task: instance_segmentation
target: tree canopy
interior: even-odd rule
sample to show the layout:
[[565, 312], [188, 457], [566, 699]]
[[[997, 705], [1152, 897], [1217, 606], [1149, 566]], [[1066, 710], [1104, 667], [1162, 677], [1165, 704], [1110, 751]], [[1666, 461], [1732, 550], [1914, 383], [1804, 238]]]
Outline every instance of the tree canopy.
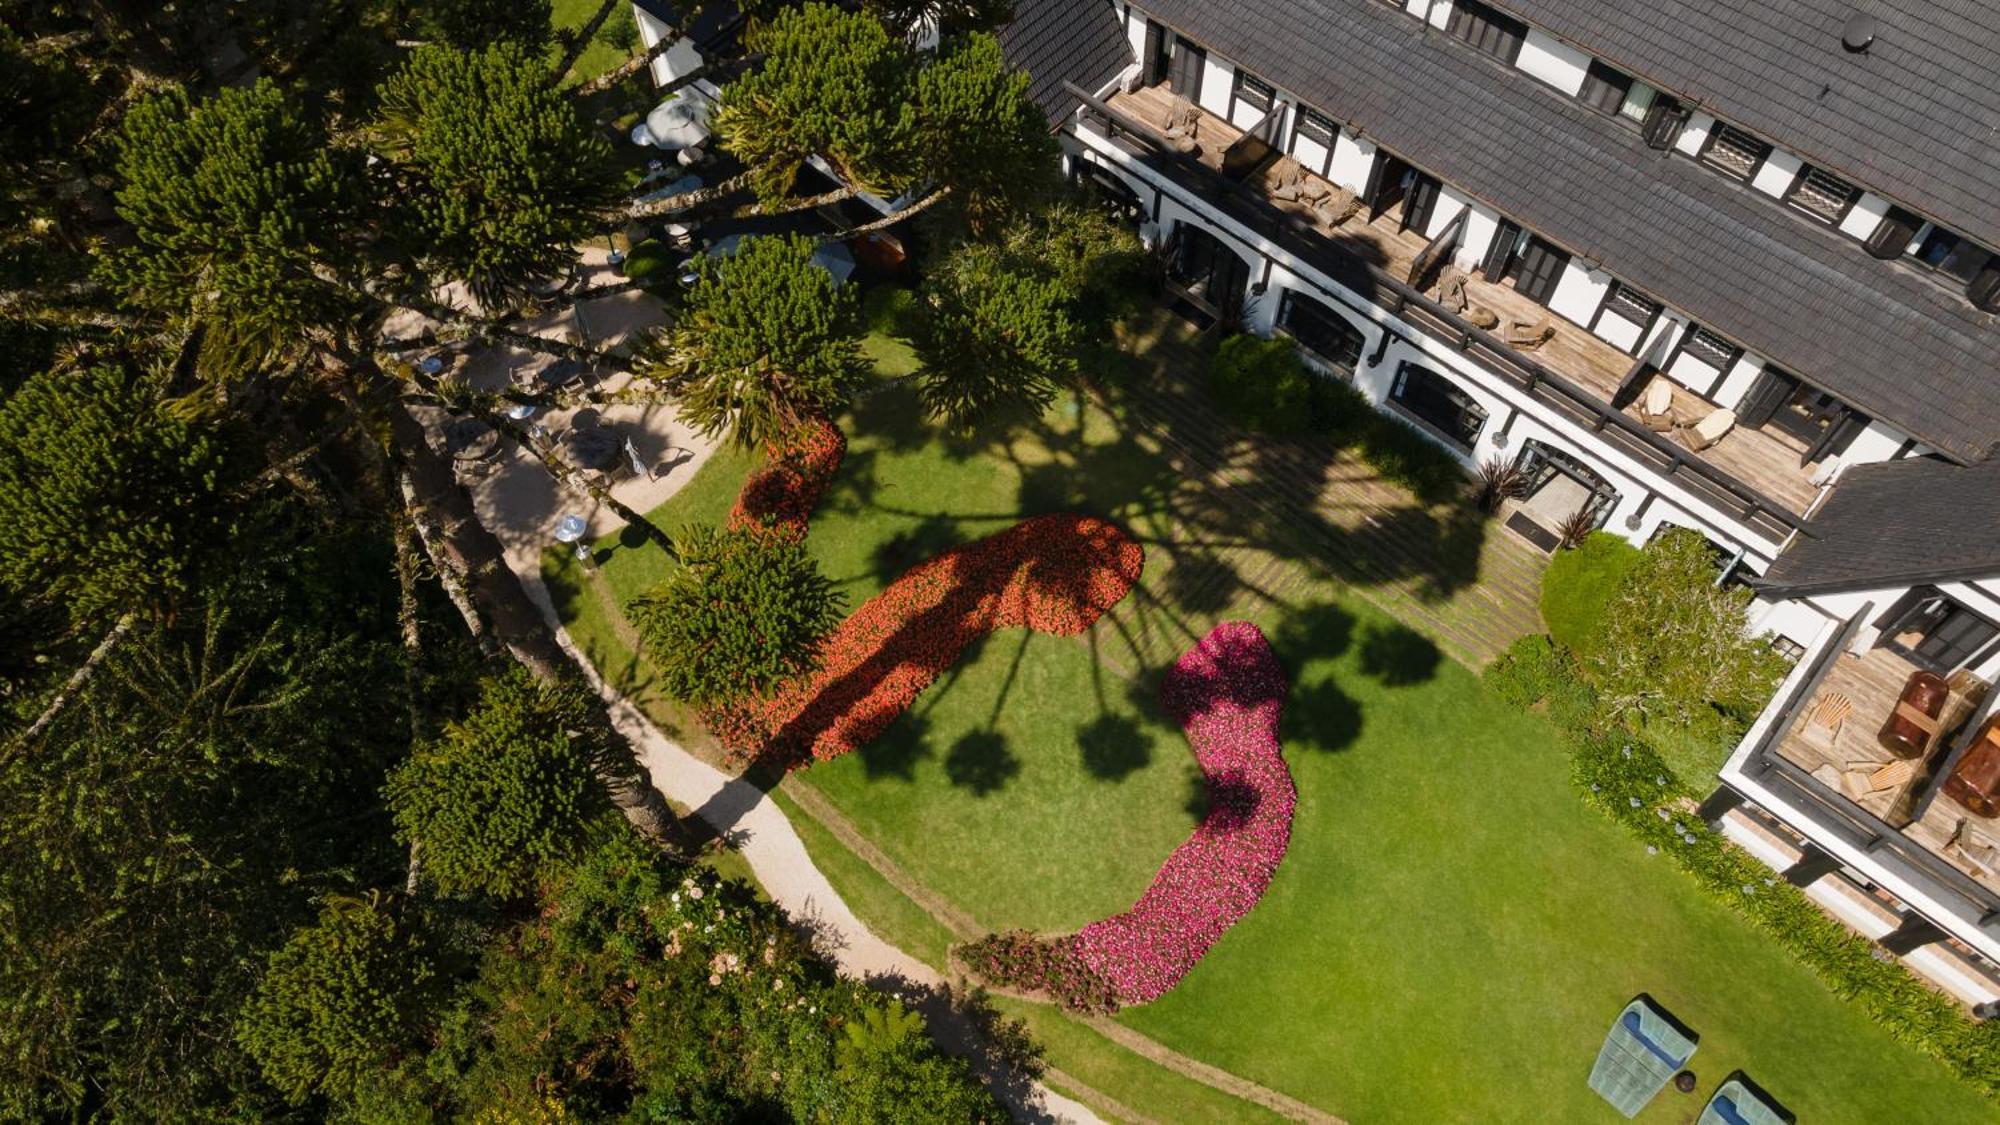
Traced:
[[420, 265], [430, 284], [459, 280], [487, 307], [502, 307], [537, 283], [561, 278], [576, 260], [575, 245], [601, 229], [595, 211], [613, 197], [609, 144], [581, 118], [574, 102], [553, 86], [542, 50], [531, 44], [505, 39], [475, 52], [438, 47], [421, 48], [383, 85], [378, 126], [402, 179], [391, 221], [401, 248]]
[[212, 427], [176, 416], [160, 405], [164, 379], [111, 362], [78, 370], [47, 371], [35, 375], [0, 405], [0, 550], [0, 582], [34, 598], [59, 604], [78, 621], [160, 605], [188, 592], [204, 562], [230, 535], [230, 519], [222, 493], [227, 465], [224, 438]]
[[701, 706], [719, 705], [768, 691], [782, 682], [808, 673], [818, 666], [820, 639], [839, 621], [843, 600], [802, 543], [755, 528], [714, 529], [694, 527], [679, 536], [681, 562], [664, 581], [633, 602], [629, 610], [669, 696]]
[[730, 254], [697, 258], [696, 278], [673, 325], [647, 342], [639, 352], [645, 371], [674, 390], [684, 416], [706, 435], [725, 435], [738, 446], [754, 449], [792, 432], [809, 416], [833, 414], [858, 384], [865, 373], [858, 346], [863, 330], [857, 298], [814, 261], [816, 243], [800, 235], [746, 238]]
[[419, 846], [423, 874], [443, 893], [512, 897], [532, 890], [537, 872], [572, 857], [587, 823], [609, 807], [595, 777], [598, 761], [617, 754], [600, 705], [588, 687], [577, 681], [543, 682], [513, 668], [485, 679], [471, 711], [446, 726], [440, 737], [418, 747], [391, 773], [386, 793], [399, 838]]

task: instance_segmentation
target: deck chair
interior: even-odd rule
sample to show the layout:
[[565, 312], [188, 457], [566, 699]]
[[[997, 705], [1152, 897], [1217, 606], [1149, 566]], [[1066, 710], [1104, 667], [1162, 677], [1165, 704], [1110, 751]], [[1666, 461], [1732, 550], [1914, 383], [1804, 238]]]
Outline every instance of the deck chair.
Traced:
[[1642, 995], [1628, 1004], [1611, 1027], [1590, 1074], [1589, 1086], [1628, 1119], [1635, 1116], [1660, 1092], [1696, 1051], [1696, 1042], [1666, 1013]]
[[1759, 1091], [1752, 1088], [1733, 1074], [1718, 1088], [1697, 1119], [1697, 1125], [1792, 1125], [1793, 1118], [1789, 1113], [1774, 1105]]
[[1455, 265], [1446, 265], [1440, 273], [1439, 284], [1439, 302], [1453, 311], [1462, 314], [1468, 310], [1470, 303], [1467, 288], [1469, 277], [1468, 272]]
[[1269, 188], [1270, 197], [1281, 202], [1294, 203], [1307, 202], [1307, 183], [1305, 169], [1289, 156], [1282, 156], [1273, 164]]
[[1650, 429], [1659, 432], [1670, 432], [1675, 424], [1673, 409], [1674, 396], [1672, 383], [1664, 377], [1656, 375], [1648, 386], [1639, 407], [1639, 420]]
[[1735, 426], [1738, 417], [1733, 410], [1717, 408], [1693, 424], [1681, 426], [1677, 432], [1685, 444], [1691, 449], [1698, 452], [1711, 448], [1723, 439]]
[[1200, 119], [1200, 111], [1184, 96], [1176, 95], [1169, 104], [1163, 118], [1163, 136], [1169, 146], [1184, 154], [1197, 156], [1202, 149], [1198, 139]]
[[1309, 183], [1308, 191], [1315, 187], [1322, 188], [1313, 202], [1314, 213], [1319, 224], [1329, 231], [1340, 226], [1360, 212], [1362, 205], [1358, 196], [1347, 188], [1336, 185], [1317, 185]]
[[1505, 333], [1505, 342], [1511, 346], [1523, 350], [1534, 350], [1551, 340], [1557, 331], [1550, 316], [1545, 315], [1534, 321], [1514, 320], [1509, 321]]

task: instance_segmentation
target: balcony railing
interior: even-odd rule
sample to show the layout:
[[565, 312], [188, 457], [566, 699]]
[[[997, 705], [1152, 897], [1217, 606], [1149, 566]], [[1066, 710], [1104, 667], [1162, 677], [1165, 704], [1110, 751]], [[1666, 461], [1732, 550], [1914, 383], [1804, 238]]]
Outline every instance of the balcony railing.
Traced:
[[1402, 321], [1476, 360], [1534, 400], [1588, 430], [1657, 474], [1672, 479], [1719, 511], [1737, 519], [1775, 545], [1794, 532], [1810, 535], [1805, 519], [1771, 497], [1695, 455], [1628, 416], [1595, 393], [1525, 355], [1377, 265], [1342, 250], [1315, 231], [1305, 219], [1276, 207], [1261, 191], [1162, 145], [1154, 129], [1124, 114], [1082, 88], [1066, 83], [1066, 91], [1080, 101], [1079, 115], [1149, 170], [1186, 191], [1181, 202], [1193, 209], [1215, 207]]

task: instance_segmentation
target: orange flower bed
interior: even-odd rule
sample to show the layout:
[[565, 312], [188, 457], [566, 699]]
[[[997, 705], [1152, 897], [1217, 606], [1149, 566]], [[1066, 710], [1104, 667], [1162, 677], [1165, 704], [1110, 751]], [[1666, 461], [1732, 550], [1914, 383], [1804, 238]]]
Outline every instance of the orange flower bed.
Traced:
[[734, 752], [761, 755], [792, 767], [839, 756], [875, 740], [974, 640], [999, 629], [1020, 627], [1058, 635], [1079, 635], [1129, 592], [1143, 568], [1143, 548], [1114, 524], [1073, 513], [1034, 517], [990, 537], [951, 550], [910, 570], [851, 616], [827, 639], [819, 672], [782, 690], [772, 698], [709, 714], [710, 726]]

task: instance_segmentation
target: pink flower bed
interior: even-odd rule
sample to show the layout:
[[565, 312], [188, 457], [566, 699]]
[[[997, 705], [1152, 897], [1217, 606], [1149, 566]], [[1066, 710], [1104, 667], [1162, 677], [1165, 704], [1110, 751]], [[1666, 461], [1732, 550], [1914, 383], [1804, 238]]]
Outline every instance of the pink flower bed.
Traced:
[[1224, 623], [1178, 660], [1162, 684], [1162, 705], [1183, 727], [1209, 786], [1210, 808], [1200, 825], [1170, 857], [1133, 909], [1057, 939], [1034, 939], [1018, 933], [991, 936], [964, 949], [966, 963], [996, 982], [1044, 993], [1071, 1007], [1093, 1011], [1153, 1001], [1174, 987], [1227, 930], [1256, 906], [1287, 850], [1297, 793], [1276, 736], [1288, 682], [1262, 632], [1247, 623]]

